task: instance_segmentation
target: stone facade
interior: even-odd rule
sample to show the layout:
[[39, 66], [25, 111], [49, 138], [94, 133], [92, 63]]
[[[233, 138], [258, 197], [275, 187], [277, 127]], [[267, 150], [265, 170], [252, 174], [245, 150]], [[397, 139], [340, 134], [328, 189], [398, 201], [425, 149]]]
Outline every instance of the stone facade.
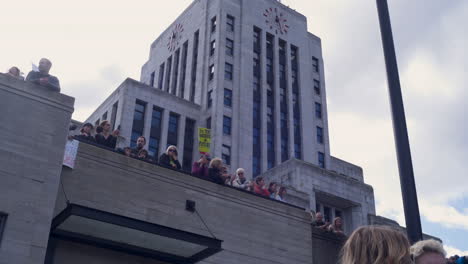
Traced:
[[5, 229], [2, 238], [0, 236], [0, 264], [32, 264], [43, 263], [45, 257], [55, 202], [59, 188], [59, 184], [67, 132], [73, 110], [74, 99], [65, 95], [50, 91], [46, 88], [19, 80], [0, 74], [0, 177], [0, 212], [7, 214]]

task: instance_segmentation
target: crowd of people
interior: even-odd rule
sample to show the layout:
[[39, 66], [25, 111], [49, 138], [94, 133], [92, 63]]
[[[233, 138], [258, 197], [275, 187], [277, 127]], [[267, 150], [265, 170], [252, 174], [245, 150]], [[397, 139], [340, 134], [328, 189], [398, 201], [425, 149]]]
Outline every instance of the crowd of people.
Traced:
[[43, 57], [39, 62], [38, 68], [30, 71], [25, 79], [22, 75], [22, 73], [18, 67], [14, 66], [9, 69], [5, 74], [12, 77], [34, 83], [48, 88], [53, 91], [60, 92], [60, 84], [58, 78], [49, 74], [52, 65], [51, 61]]
[[[280, 201], [285, 202], [285, 198], [287, 191], [286, 187], [280, 185], [276, 182], [272, 181], [267, 184], [264, 178], [260, 176], [248, 181], [243, 168], [239, 168], [232, 174], [228, 172], [228, 168], [220, 158], [211, 158], [210, 153], [203, 153], [198, 160], [193, 163], [191, 173], [193, 176], [223, 185], [227, 185]], [[104, 147], [112, 149], [126, 156], [152, 163], [175, 170], [183, 170], [178, 158], [178, 150], [176, 146], [172, 145], [168, 147], [164, 153], [157, 159], [151, 156], [145, 147], [147, 142], [145, 136], [140, 136], [136, 141], [135, 147], [116, 148], [117, 143], [117, 139], [120, 133], [119, 129], [112, 131], [112, 124], [106, 120], [100, 123], [96, 128], [90, 123], [83, 124], [78, 135], [76, 135], [72, 138], [82, 141], [90, 142]], [[95, 130], [95, 135], [92, 134]]]
[[312, 225], [316, 228], [331, 232], [340, 235], [345, 235], [343, 228], [343, 219], [340, 217], [335, 217], [331, 223], [327, 221], [325, 221], [322, 213], [320, 212], [316, 212], [314, 218], [313, 222], [312, 220]]
[[446, 253], [441, 242], [432, 239], [419, 241], [411, 246], [406, 236], [401, 231], [393, 229], [389, 227], [381, 226], [364, 226], [355, 230], [348, 239], [342, 249], [339, 263], [344, 264], [437, 264], [445, 264], [449, 263], [466, 264], [467, 261], [465, 257], [456, 259], [453, 257], [446, 259]]

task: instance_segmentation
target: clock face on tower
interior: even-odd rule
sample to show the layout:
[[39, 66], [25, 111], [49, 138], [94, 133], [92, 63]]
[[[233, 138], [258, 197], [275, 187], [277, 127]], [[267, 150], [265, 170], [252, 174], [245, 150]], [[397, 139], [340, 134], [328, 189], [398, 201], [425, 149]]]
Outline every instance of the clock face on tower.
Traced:
[[267, 24], [270, 30], [274, 30], [275, 33], [285, 34], [287, 33], [289, 29], [289, 25], [287, 24], [287, 20], [282, 12], [280, 11], [276, 8], [267, 8], [264, 13], [265, 21]]
[[173, 52], [178, 45], [182, 37], [183, 27], [181, 24], [177, 24], [174, 28], [170, 34], [167, 45], [169, 51], [172, 52]]

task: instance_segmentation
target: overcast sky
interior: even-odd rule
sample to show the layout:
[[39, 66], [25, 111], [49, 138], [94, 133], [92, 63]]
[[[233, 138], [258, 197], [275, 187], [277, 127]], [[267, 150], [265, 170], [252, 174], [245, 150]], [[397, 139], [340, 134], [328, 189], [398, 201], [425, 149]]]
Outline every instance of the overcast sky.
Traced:
[[[468, 21], [468, 1], [464, 0], [390, 0], [389, 4], [399, 67], [424, 232], [442, 238], [449, 254], [468, 255], [468, 169], [467, 108], [464, 101], [467, 97], [468, 69], [468, 36], [466, 28]], [[0, 11], [0, 72], [16, 64], [26, 74], [31, 68], [31, 62], [37, 63], [42, 56], [53, 61], [52, 74], [60, 78], [63, 93], [76, 97], [74, 119], [83, 121], [127, 76], [139, 80], [141, 66], [148, 58], [150, 45], [165, 28], [190, 4], [192, 0], [164, 1], [145, 0], [127, 1], [92, 1], [29, 0], [3, 2]], [[392, 128], [383, 55], [375, 3], [374, 0], [291, 0], [282, 2], [308, 17], [309, 31], [322, 38], [329, 117], [331, 151], [333, 155], [363, 167], [366, 182], [374, 187], [378, 214], [394, 219], [404, 226], [404, 220]]]

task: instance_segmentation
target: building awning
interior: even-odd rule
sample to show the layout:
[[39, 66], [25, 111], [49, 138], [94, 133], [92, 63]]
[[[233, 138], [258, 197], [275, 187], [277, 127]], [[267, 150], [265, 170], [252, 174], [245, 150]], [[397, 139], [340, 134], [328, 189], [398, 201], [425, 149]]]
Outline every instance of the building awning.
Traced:
[[196, 263], [221, 251], [221, 247], [222, 241], [217, 239], [168, 227], [131, 218], [107, 212], [74, 204], [69, 204], [60, 214], [56, 216], [52, 222], [51, 232], [51, 236], [56, 238], [68, 240], [75, 242], [89, 244], [95, 246], [150, 258], [169, 263]]

